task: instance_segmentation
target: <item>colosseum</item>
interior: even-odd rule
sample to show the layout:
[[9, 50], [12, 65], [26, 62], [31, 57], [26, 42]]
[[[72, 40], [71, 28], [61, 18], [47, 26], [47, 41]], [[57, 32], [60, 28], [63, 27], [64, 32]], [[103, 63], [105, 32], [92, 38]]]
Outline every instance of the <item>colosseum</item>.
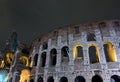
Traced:
[[30, 47], [28, 47], [24, 44], [22, 43], [18, 43], [17, 35], [16, 31], [15, 33], [14, 31], [9, 40], [6, 41], [5, 47], [2, 52], [1, 50], [0, 59], [0, 82], [120, 82], [120, 20], [105, 20], [101, 21], [96, 21], [83, 24], [79, 24], [67, 25], [66, 26], [55, 29], [37, 38], [32, 42]]

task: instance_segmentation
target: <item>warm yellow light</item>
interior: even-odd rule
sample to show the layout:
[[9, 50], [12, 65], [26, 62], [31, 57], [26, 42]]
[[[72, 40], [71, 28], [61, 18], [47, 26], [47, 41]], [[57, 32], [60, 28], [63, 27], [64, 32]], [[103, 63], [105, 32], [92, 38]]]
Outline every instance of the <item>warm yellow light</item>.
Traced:
[[113, 62], [117, 62], [117, 59], [115, 50], [113, 44], [110, 42], [108, 42], [104, 43], [108, 45], [107, 51], [108, 49], [108, 56], [110, 61]]
[[[78, 54], [77, 46], [78, 47], [79, 46], [83, 47], [82, 46], [81, 44], [75, 44], [74, 48], [73, 46], [73, 51], [74, 59], [76, 59]], [[81, 58], [82, 58], [82, 57], [81, 56]]]
[[29, 64], [28, 57], [26, 56], [22, 56], [21, 55], [20, 60], [24, 65], [29, 66]]
[[21, 71], [20, 80], [19, 82], [29, 82], [30, 80], [30, 71], [26, 69], [25, 69]]
[[32, 61], [31, 61], [29, 66], [32, 67], [33, 63]]
[[3, 68], [5, 65], [5, 63], [3, 59], [1, 62], [0, 68]]
[[7, 53], [6, 55], [6, 59], [8, 64], [12, 65], [12, 61], [14, 56], [13, 53]]

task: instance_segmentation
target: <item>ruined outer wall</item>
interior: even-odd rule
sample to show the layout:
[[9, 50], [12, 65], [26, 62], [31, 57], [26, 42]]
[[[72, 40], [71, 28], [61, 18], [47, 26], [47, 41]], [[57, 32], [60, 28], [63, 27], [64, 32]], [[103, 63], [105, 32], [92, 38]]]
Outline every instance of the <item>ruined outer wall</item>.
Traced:
[[[93, 76], [97, 74], [98, 75], [103, 79], [103, 82], [110, 82], [110, 77], [113, 75], [118, 75], [120, 76], [119, 68], [120, 68], [120, 49], [119, 45], [120, 37], [120, 25], [116, 26], [115, 22], [117, 21], [120, 22], [119, 20], [111, 20], [107, 21], [103, 21], [94, 22], [83, 24], [74, 25], [70, 25], [60, 28], [59, 28], [47, 33], [41, 37], [36, 39], [37, 40], [33, 41], [31, 53], [32, 60], [34, 63], [34, 58], [35, 54], [38, 54], [38, 59], [37, 66], [33, 66], [32, 72], [34, 69], [33, 76], [35, 78], [35, 82], [37, 82], [37, 80], [39, 77], [40, 76], [43, 78], [44, 82], [47, 82], [47, 79], [52, 76], [54, 80], [54, 82], [60, 82], [60, 78], [63, 77], [67, 77], [68, 81], [69, 82], [74, 82], [75, 78], [78, 76], [82, 76], [85, 78], [86, 82], [91, 82]], [[114, 46], [117, 58], [117, 62], [106, 62], [103, 45], [106, 42], [111, 42], [113, 45]], [[100, 55], [100, 62], [98, 63], [91, 64], [90, 61], [88, 51], [88, 45], [91, 44], [96, 44]], [[83, 50], [83, 61], [75, 61], [73, 53], [73, 48], [75, 44], [82, 44]], [[61, 48], [64, 46], [68, 46], [70, 55], [69, 58], [69, 62], [67, 63], [61, 63]], [[57, 61], [55, 66], [51, 67], [49, 63], [50, 61], [50, 52], [54, 47], [57, 51]], [[41, 62], [41, 54], [44, 52], [46, 52], [46, 62], [45, 67], [42, 67], [40, 66]], [[94, 33], [96, 37], [96, 41], [87, 41], [87, 33]], [[44, 42], [47, 42], [48, 46], [48, 48], [44, 50], [42, 50], [42, 47]], [[76, 34], [75, 31], [75, 27], [79, 27], [79, 33]], [[103, 24], [102, 28], [100, 28], [100, 24], [104, 23], [103, 22], [105, 23], [105, 27]], [[58, 34], [55, 34], [56, 33]]]

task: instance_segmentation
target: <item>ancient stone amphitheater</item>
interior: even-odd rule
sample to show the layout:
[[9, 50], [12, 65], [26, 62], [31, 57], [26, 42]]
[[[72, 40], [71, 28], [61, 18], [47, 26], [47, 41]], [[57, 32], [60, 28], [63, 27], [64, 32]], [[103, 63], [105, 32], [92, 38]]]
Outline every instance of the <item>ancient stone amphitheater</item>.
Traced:
[[[56, 29], [52, 30], [52, 31], [47, 33], [41, 37], [36, 39], [33, 43], [32, 46], [34, 48], [30, 56], [33, 60], [35, 60], [33, 67], [33, 73], [34, 81], [37, 82], [120, 82], [120, 20], [111, 20], [107, 21], [97, 21], [84, 24], [70, 25]], [[35, 70], [35, 75], [34, 73]]]
[[[20, 63], [20, 64], [15, 62], [18, 62], [17, 58], [22, 57], [18, 54], [25, 50], [23, 50], [20, 46], [15, 53], [16, 54], [13, 65], [10, 66], [9, 74], [8, 77], [9, 77], [8, 81], [11, 82], [120, 82], [120, 20], [105, 20], [103, 21], [99, 21], [91, 22], [83, 24], [68, 25], [57, 29], [55, 29], [39, 37], [32, 42], [31, 49], [28, 56], [28, 61], [26, 58], [26, 62]], [[19, 78], [16, 76], [20, 76]]]

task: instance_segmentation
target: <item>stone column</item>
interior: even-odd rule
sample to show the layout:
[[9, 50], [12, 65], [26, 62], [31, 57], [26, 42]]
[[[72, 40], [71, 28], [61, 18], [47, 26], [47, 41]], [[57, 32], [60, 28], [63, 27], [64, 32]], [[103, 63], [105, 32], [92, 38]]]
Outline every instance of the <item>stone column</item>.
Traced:
[[39, 49], [38, 56], [37, 64], [35, 76], [35, 82], [37, 82], [39, 70], [41, 69], [39, 69], [40, 65], [41, 56], [42, 44]]
[[70, 72], [74, 71], [74, 62], [73, 49], [73, 42], [72, 44], [73, 40], [73, 34], [69, 34], [68, 38], [69, 36], [69, 46], [68, 44], [69, 48], [69, 68], [68, 69], [72, 71]]
[[120, 53], [119, 42], [116, 41], [114, 45], [115, 50], [116, 54], [116, 56], [119, 67], [120, 69]]
[[60, 50], [61, 46], [60, 48], [61, 44], [61, 36], [58, 36], [58, 44], [56, 44], [60, 47], [57, 48], [57, 56], [56, 69], [55, 68], [56, 72], [59, 72], [60, 71], [61, 59], [61, 48]]
[[46, 54], [46, 63], [44, 69], [44, 71], [45, 77], [48, 72], [48, 70], [50, 62], [50, 49], [49, 49], [51, 45], [51, 39], [49, 39], [48, 42], [48, 48]]
[[104, 48], [102, 42], [99, 42], [98, 47], [98, 48], [100, 59], [101, 68], [103, 69], [107, 69], [106, 58], [105, 57]]
[[83, 46], [83, 54], [84, 62], [84, 66], [85, 70], [84, 68], [85, 71], [90, 69], [90, 65], [89, 67], [90, 63], [90, 61], [88, 51], [88, 47], [87, 43], [84, 43]]
[[[16, 66], [18, 54], [20, 53], [20, 50], [17, 49], [14, 55], [14, 59], [13, 62], [12, 60], [13, 64], [10, 68], [9, 73], [8, 81], [10, 81], [12, 73], [12, 69], [13, 71], [15, 64]], [[12, 80], [13, 80], [13, 79], [12, 78]]]

